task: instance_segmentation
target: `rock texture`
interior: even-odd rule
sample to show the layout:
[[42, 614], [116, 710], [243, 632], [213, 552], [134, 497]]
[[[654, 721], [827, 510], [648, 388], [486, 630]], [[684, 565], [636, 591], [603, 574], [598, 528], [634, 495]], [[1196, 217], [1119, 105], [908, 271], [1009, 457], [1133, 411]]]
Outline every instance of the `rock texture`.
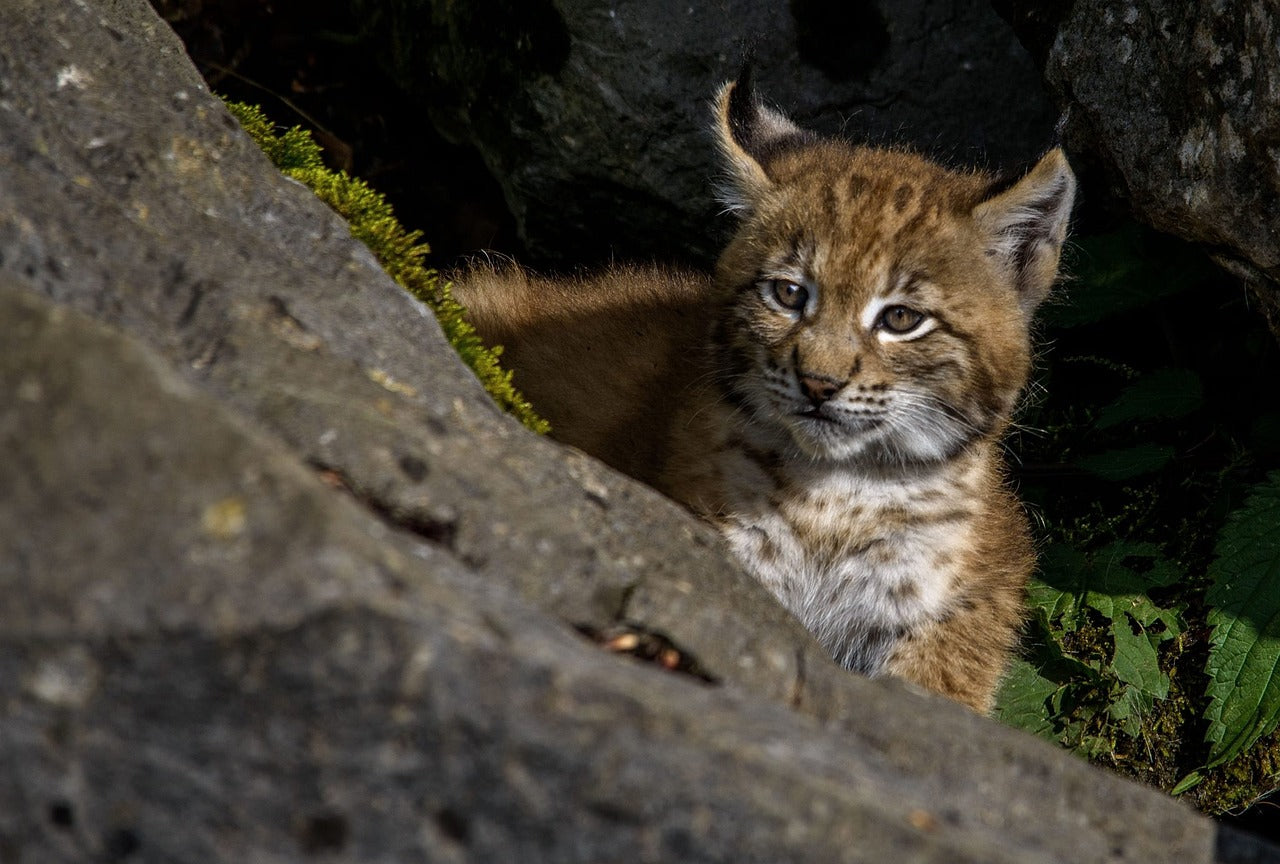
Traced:
[[[141, 0], [10, 0], [0, 14], [0, 476], [0, 861], [584, 861], [1246, 861], [1267, 851], [1168, 800], [948, 703], [842, 673], [764, 593], [725, 561], [708, 533], [663, 499], [499, 416], [444, 344], [434, 320], [384, 276], [334, 215], [272, 169], [203, 87], [172, 36]], [[618, 625], [662, 635], [711, 682], [609, 654], [579, 633]]]
[[723, 81], [736, 75], [746, 46], [753, 47], [761, 92], [809, 126], [859, 139], [905, 143], [954, 161], [1008, 166], [1039, 155], [1052, 139], [1053, 114], [1029, 56], [984, 0], [876, 2], [734, 0], [721, 3], [655, 3], [642, 0], [487, 0], [463, 4], [428, 0], [353, 1], [403, 83], [449, 136], [476, 144], [502, 187], [534, 259], [577, 265], [617, 258], [711, 258], [718, 249], [718, 210], [708, 188], [719, 168], [708, 133], [709, 101]]
[[1280, 8], [1264, 0], [1222, 0], [1210, 3], [1184, 3], [1177, 0], [1137, 0], [1119, 5], [1101, 0], [1077, 0], [1064, 14], [1062, 4], [1014, 0], [1000, 4], [1031, 49], [1044, 59], [1045, 78], [1054, 95], [1069, 116], [1065, 139], [1071, 151], [1096, 161], [1099, 186], [1104, 177], [1140, 218], [1161, 230], [1205, 246], [1222, 263], [1251, 283], [1275, 334], [1280, 335], [1280, 125]]

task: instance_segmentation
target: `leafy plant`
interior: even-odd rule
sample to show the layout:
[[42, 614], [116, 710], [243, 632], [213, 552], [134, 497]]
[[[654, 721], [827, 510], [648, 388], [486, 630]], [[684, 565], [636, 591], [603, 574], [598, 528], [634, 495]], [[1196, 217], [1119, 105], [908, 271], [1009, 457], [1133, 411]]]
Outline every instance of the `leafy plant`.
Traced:
[[550, 427], [512, 385], [512, 373], [499, 366], [500, 348], [487, 348], [465, 318], [465, 310], [453, 297], [449, 285], [422, 262], [430, 250], [419, 232], [406, 230], [398, 221], [386, 199], [361, 180], [325, 167], [320, 149], [309, 132], [297, 126], [280, 134], [258, 106], [229, 101], [226, 105], [244, 129], [284, 174], [303, 183], [347, 221], [354, 237], [365, 244], [392, 278], [434, 312], [447, 338], [497, 403], [535, 432], [546, 433]]
[[1210, 608], [1208, 623], [1214, 628], [1207, 670], [1210, 677], [1207, 739], [1210, 744], [1207, 767], [1228, 762], [1278, 726], [1280, 714], [1280, 608], [1280, 472], [1275, 472], [1255, 490], [1243, 508], [1233, 514], [1221, 533], [1210, 575], [1213, 581], [1206, 598]]
[[[1113, 750], [1116, 730], [1134, 739], [1141, 734], [1141, 721], [1157, 700], [1167, 698], [1171, 680], [1159, 665], [1158, 646], [1185, 631], [1181, 605], [1171, 608], [1151, 600], [1150, 591], [1173, 584], [1182, 574], [1154, 545], [1115, 541], [1089, 556], [1062, 542], [1044, 551], [1041, 574], [1029, 591], [1030, 604], [1041, 632], [1049, 637], [1006, 683], [1007, 700], [1002, 698], [999, 713], [1002, 719], [1096, 755]], [[1039, 717], [1027, 718], [1028, 707], [1041, 709]], [[1028, 703], [1028, 688], [1040, 698], [1039, 703]]]
[[1047, 314], [1052, 353], [1040, 369], [1041, 395], [1022, 419], [1021, 428], [1044, 430], [1018, 438], [1022, 492], [1042, 521], [1041, 565], [1029, 591], [1031, 614], [1024, 651], [1003, 684], [996, 713], [1001, 719], [1159, 787], [1187, 796], [1205, 811], [1217, 813], [1244, 806], [1280, 786], [1280, 520], [1280, 472], [1264, 473], [1280, 463], [1280, 412], [1249, 383], [1274, 377], [1280, 364], [1275, 342], [1256, 315], [1245, 309], [1241, 289], [1186, 246], [1131, 225], [1081, 243], [1067, 269], [1077, 276]]

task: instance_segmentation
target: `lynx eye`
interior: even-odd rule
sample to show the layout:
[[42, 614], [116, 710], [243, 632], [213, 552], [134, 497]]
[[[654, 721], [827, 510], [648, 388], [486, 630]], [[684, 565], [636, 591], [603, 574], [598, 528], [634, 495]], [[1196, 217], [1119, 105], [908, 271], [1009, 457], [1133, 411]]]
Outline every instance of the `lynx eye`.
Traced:
[[891, 333], [902, 334], [909, 333], [918, 327], [925, 318], [924, 314], [918, 311], [902, 305], [895, 305], [887, 308], [883, 311], [879, 319], [880, 326]]
[[802, 311], [809, 300], [809, 291], [802, 285], [783, 279], [768, 280], [773, 299], [784, 308], [793, 311]]

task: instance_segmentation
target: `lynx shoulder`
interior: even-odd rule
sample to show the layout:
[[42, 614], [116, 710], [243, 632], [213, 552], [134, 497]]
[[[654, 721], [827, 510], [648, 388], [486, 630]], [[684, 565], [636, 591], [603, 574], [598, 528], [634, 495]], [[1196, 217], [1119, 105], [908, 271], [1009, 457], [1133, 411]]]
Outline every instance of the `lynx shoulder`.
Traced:
[[1024, 175], [1012, 179], [951, 171], [911, 153], [864, 148], [815, 136], [758, 102], [746, 85], [730, 82], [716, 100], [716, 134], [729, 177], [724, 196], [739, 224], [712, 275], [626, 267], [580, 279], [543, 279], [514, 268], [479, 268], [457, 278], [457, 292], [486, 340], [504, 345], [518, 385], [553, 424], [553, 434], [663, 491], [718, 528], [741, 563], [805, 624], [841, 664], [871, 675], [896, 675], [986, 712], [1020, 627], [1025, 583], [1035, 560], [1024, 515], [1006, 484], [999, 445], [1029, 372], [1031, 315], [1053, 286], [1075, 191], [1075, 180], [1061, 150], [1052, 150]]

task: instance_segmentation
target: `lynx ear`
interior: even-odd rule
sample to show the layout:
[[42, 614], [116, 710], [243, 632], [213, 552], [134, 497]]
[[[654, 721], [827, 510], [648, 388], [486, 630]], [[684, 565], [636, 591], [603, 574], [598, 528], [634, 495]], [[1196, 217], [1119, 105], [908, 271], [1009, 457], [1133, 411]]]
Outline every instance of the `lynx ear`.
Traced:
[[1060, 253], [1065, 240], [1076, 189], [1075, 178], [1061, 148], [1053, 148], [1021, 179], [1011, 184], [998, 184], [973, 211], [974, 219], [989, 235], [988, 254], [1000, 260], [1014, 278], [1023, 312], [1029, 317], [1048, 294], [1057, 276]]
[[812, 139], [812, 135], [794, 124], [785, 116], [761, 104], [755, 96], [749, 68], [744, 69], [737, 80], [728, 82], [721, 87], [716, 100], [716, 138], [729, 175], [727, 184], [720, 190], [720, 196], [729, 211], [749, 212], [755, 203], [772, 185], [768, 170], [769, 163], [782, 150]]

